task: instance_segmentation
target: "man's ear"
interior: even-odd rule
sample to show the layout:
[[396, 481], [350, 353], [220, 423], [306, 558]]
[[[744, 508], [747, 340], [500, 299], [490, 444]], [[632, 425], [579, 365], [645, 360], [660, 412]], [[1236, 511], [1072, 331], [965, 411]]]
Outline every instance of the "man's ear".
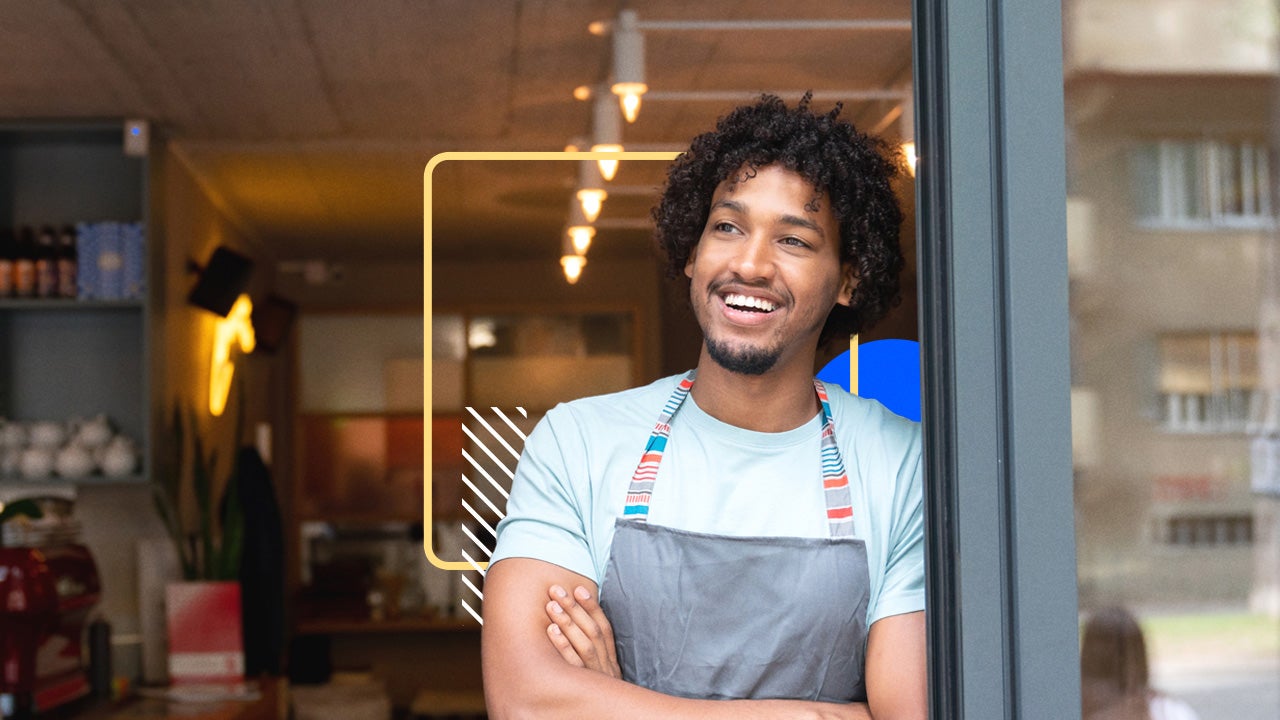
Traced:
[[684, 275], [692, 280], [693, 266], [698, 246], [696, 244], [690, 251], [688, 258], [684, 267]]
[[852, 263], [842, 263], [842, 276], [840, 289], [837, 300], [838, 304], [848, 307], [851, 303], [853, 294], [858, 284], [857, 280], [854, 276], [854, 269]]

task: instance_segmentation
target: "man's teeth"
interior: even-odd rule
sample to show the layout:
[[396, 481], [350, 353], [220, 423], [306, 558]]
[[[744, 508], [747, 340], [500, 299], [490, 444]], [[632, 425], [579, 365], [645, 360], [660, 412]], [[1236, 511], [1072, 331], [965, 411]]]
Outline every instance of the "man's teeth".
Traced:
[[730, 306], [741, 309], [752, 309], [764, 312], [771, 312], [776, 308], [775, 304], [761, 298], [749, 296], [741, 294], [730, 294], [725, 296], [724, 302]]

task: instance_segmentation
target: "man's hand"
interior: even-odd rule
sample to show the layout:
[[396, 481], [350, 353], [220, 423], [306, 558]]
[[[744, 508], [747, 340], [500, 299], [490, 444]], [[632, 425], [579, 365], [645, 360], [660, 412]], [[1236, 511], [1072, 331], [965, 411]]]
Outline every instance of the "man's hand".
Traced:
[[615, 679], [621, 679], [611, 627], [603, 611], [589, 589], [579, 584], [570, 595], [559, 585], [552, 585], [548, 590], [549, 601], [546, 606], [546, 612], [552, 623], [546, 629], [552, 644], [565, 660], [572, 665], [601, 672]]

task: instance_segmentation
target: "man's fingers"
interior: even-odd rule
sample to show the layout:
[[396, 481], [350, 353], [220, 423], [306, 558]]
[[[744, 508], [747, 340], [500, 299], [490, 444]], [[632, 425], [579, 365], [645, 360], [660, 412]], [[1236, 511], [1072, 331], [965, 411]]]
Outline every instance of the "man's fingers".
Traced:
[[547, 633], [553, 645], [561, 655], [564, 660], [570, 664], [577, 667], [585, 667], [581, 659], [573, 649], [568, 640], [557, 625], [552, 624], [547, 627]]
[[612, 633], [611, 626], [597, 600], [588, 589], [579, 585], [574, 591], [574, 595], [581, 606], [593, 620], [596, 624], [600, 632], [607, 656], [616, 666], [616, 652], [614, 638]]
[[567, 640], [572, 649], [581, 660], [585, 667], [599, 670], [603, 669], [599, 659], [603, 657], [592, 638], [578, 624], [574, 616], [566, 612], [558, 601], [552, 600], [546, 606], [547, 615]]
[[598, 618], [592, 614], [570, 594], [558, 586], [553, 586], [551, 591], [553, 600], [557, 601], [583, 633], [599, 646], [601, 656], [607, 655], [603, 650], [605, 633], [601, 626], [608, 627], [607, 622], [601, 613]]

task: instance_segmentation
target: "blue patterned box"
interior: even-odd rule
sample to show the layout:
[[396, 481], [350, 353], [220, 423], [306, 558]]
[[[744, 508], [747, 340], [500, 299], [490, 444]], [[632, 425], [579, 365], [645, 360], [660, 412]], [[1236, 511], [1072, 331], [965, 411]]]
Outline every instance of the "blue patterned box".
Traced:
[[140, 222], [119, 225], [123, 258], [123, 297], [130, 299], [143, 299], [146, 290], [145, 283], [145, 235], [144, 224]]
[[98, 237], [95, 224], [82, 222], [76, 224], [77, 238], [77, 274], [78, 298], [87, 300], [101, 298], [99, 290], [100, 285], [97, 265], [98, 251]]
[[120, 223], [104, 222], [96, 224], [96, 230], [98, 237], [97, 260], [99, 298], [104, 299], [120, 299], [124, 297], [124, 255]]

